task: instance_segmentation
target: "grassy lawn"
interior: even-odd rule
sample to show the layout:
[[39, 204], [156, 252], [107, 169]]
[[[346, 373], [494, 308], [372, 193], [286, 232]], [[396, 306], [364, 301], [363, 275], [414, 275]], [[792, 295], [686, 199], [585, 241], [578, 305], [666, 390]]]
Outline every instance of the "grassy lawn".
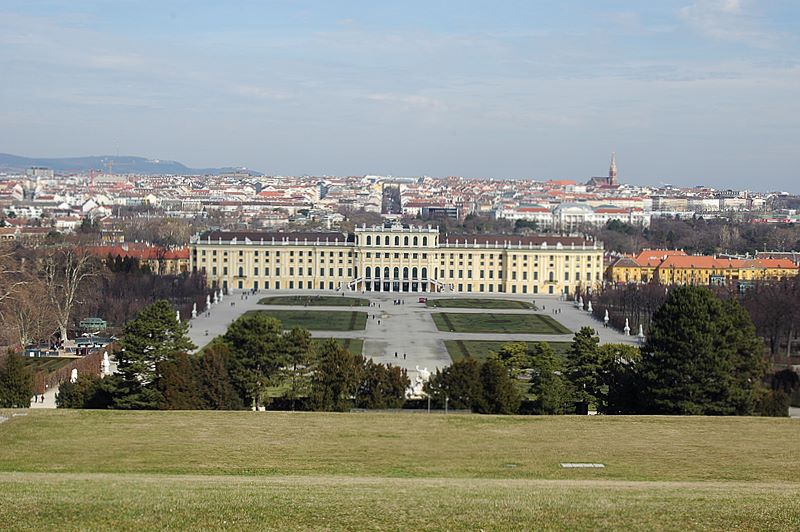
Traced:
[[549, 316], [538, 314], [504, 314], [482, 313], [458, 313], [443, 312], [431, 314], [439, 331], [452, 332], [518, 333], [529, 334], [568, 334], [572, 332]]
[[[496, 530], [519, 529], [703, 529], [790, 530], [800, 528], [800, 462], [794, 459], [800, 451], [796, 420], [756, 418], [603, 417], [503, 417], [467, 415], [186, 412], [31, 411], [0, 424], [0, 509], [4, 529], [222, 529], [445, 529]], [[562, 469], [560, 462], [603, 462], [605, 469]]]
[[[332, 338], [335, 340], [346, 349], [352, 353], [360, 356], [363, 352], [363, 339], [352, 338]], [[329, 338], [312, 338], [312, 343], [316, 345], [320, 344]]]
[[426, 307], [467, 308], [502, 309], [533, 309], [537, 308], [533, 304], [526, 302], [514, 300], [493, 299], [485, 298], [476, 298], [468, 299], [456, 298], [448, 299], [445, 298], [441, 299], [427, 299]]
[[299, 327], [311, 330], [344, 331], [357, 330], [364, 330], [366, 326], [367, 312], [347, 311], [296, 310], [254, 310], [244, 314], [250, 314], [255, 312], [268, 314], [280, 320], [284, 329]]
[[54, 371], [76, 360], [76, 358], [66, 357], [28, 357], [24, 359], [25, 365], [31, 368], [34, 373], [41, 371], [47, 373]]
[[267, 297], [260, 299], [258, 303], [264, 305], [286, 305], [309, 306], [343, 306], [347, 307], [354, 306], [369, 306], [369, 300], [361, 298], [348, 297], [344, 296], [305, 296], [299, 295], [297, 296], [279, 296]]
[[[496, 352], [500, 349], [502, 345], [509, 343], [517, 343], [512, 341], [493, 341], [471, 340], [445, 340], [444, 343], [453, 363], [468, 357], [480, 360], [484, 360], [488, 357], [490, 352]], [[572, 343], [566, 342], [548, 342], [556, 354], [565, 354], [569, 349]], [[530, 345], [533, 342], [526, 342]]]

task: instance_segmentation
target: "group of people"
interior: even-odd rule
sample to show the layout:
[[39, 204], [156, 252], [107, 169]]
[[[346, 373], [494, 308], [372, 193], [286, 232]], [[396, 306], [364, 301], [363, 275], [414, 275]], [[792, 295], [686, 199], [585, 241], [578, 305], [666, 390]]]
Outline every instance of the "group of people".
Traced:
[[393, 302], [394, 305], [399, 305], [404, 304], [404, 300], [400, 299], [397, 299], [393, 300]]

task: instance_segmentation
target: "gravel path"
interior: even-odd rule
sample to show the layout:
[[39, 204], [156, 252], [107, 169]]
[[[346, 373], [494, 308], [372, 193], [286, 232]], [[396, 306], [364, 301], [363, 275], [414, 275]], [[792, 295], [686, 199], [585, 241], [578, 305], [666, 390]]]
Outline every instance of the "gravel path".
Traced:
[[[366, 330], [355, 331], [312, 331], [312, 337], [358, 338], [364, 340], [364, 353], [378, 362], [391, 363], [413, 370], [417, 366], [432, 369], [448, 365], [451, 361], [442, 340], [555, 341], [553, 342], [570, 342], [573, 334], [511, 334], [439, 332], [430, 316], [433, 312], [474, 313], [486, 313], [487, 309], [461, 308], [430, 308], [418, 301], [419, 294], [378, 293], [370, 292], [363, 294], [348, 292], [344, 295], [369, 299], [373, 306], [365, 307], [311, 307], [276, 305], [259, 305], [258, 300], [269, 295], [297, 295], [298, 291], [272, 291], [245, 297], [240, 292], [225, 297], [221, 304], [213, 305], [208, 316], [205, 312], [190, 321], [189, 337], [200, 348], [216, 337], [225, 333], [228, 325], [246, 311], [257, 309], [297, 309], [340, 311], [363, 311], [368, 313]], [[492, 298], [535, 302], [541, 309], [536, 311], [516, 309], [491, 309], [494, 314], [506, 313], [515, 314], [533, 312], [550, 316], [573, 332], [587, 325], [597, 330], [602, 343], [623, 343], [637, 345], [636, 337], [626, 336], [611, 328], [606, 328], [587, 312], [576, 309], [572, 303], [560, 300], [556, 297], [539, 296], [500, 295]], [[431, 297], [476, 299], [474, 294], [443, 294]], [[330, 292], [303, 291], [304, 295], [331, 295]], [[395, 305], [391, 302], [396, 298], [401, 298], [405, 304]], [[560, 314], [553, 314], [553, 310], [559, 310]]]

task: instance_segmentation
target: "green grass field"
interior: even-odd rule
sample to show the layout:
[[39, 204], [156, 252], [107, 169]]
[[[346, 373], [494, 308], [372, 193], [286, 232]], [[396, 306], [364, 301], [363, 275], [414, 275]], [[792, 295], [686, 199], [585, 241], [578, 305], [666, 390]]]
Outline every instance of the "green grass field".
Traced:
[[[688, 530], [791, 530], [800, 528], [800, 444], [797, 420], [757, 418], [599, 417], [502, 417], [469, 415], [188, 412], [29, 411], [26, 417], [10, 417], [10, 411], [0, 412], [11, 419], [0, 424], [0, 517], [4, 530], [58, 529], [234, 529], [539, 530], [608, 530], [631, 529]], [[560, 462], [603, 462], [605, 469], [562, 469]]]
[[534, 305], [530, 303], [521, 301], [497, 299], [481, 298], [464, 299], [458, 298], [444, 298], [440, 299], [428, 299], [425, 306], [436, 308], [473, 308], [496, 309], [535, 309]]
[[572, 332], [549, 316], [538, 314], [464, 313], [439, 312], [431, 314], [438, 330], [448, 332], [491, 333], [555, 334], [568, 334]]
[[[352, 353], [360, 356], [363, 352], [363, 339], [353, 338], [332, 338], [335, 340], [346, 349]], [[312, 338], [312, 343], [318, 345], [328, 339], [326, 338]]]
[[[517, 343], [512, 341], [493, 341], [471, 340], [445, 340], [444, 342], [448, 353], [454, 363], [465, 358], [475, 358], [482, 361], [486, 360], [491, 352], [496, 352], [500, 349], [502, 345], [509, 343]], [[562, 355], [568, 351], [571, 345], [569, 342], [548, 342], [556, 354]], [[530, 342], [521, 342], [529, 344], [530, 346]]]
[[358, 330], [364, 330], [366, 326], [367, 313], [358, 311], [332, 311], [310, 310], [279, 310], [259, 310], [249, 311], [244, 314], [265, 313], [280, 320], [284, 329], [291, 329], [295, 327], [300, 327], [309, 330], [343, 331]]
[[342, 296], [337, 297], [333, 296], [279, 296], [267, 297], [260, 299], [258, 303], [264, 305], [286, 305], [309, 306], [343, 306], [347, 307], [354, 306], [368, 306], [370, 301], [366, 299]]

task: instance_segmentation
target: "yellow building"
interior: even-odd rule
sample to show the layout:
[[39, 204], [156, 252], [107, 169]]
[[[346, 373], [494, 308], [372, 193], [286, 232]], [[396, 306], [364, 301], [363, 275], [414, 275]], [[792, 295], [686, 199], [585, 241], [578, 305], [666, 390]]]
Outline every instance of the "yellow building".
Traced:
[[393, 225], [356, 228], [353, 234], [331, 233], [271, 233], [210, 231], [194, 237], [189, 244], [191, 269], [205, 274], [209, 285], [226, 289], [267, 290], [340, 290], [421, 293], [436, 292], [536, 294], [573, 294], [578, 290], [600, 286], [603, 269], [603, 243], [568, 236], [466, 235], [444, 237], [437, 229]]
[[652, 281], [667, 285], [678, 284], [707, 285], [723, 285], [745, 281], [779, 280], [798, 275], [798, 266], [789, 259], [741, 259], [721, 258], [710, 256], [687, 255], [683, 252], [660, 251], [644, 252], [635, 258], [623, 257], [610, 266], [608, 276], [611, 281], [617, 283], [644, 283]]

